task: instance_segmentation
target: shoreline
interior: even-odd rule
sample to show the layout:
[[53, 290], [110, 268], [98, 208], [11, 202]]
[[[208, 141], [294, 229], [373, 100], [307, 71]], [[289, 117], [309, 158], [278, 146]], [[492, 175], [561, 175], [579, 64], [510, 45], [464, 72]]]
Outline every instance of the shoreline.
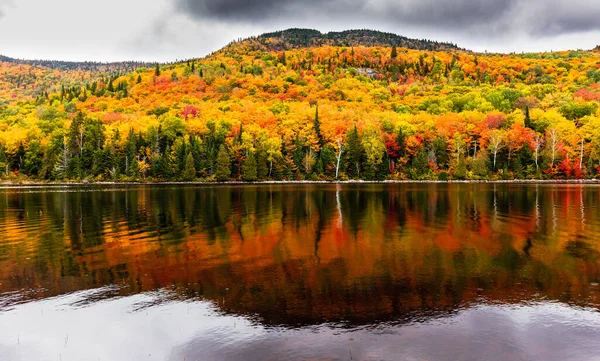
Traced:
[[578, 180], [450, 180], [446, 181], [434, 180], [395, 180], [373, 181], [357, 180], [335, 181], [313, 181], [307, 180], [287, 181], [266, 181], [250, 182], [240, 181], [218, 182], [178, 182], [174, 181], [164, 182], [58, 182], [39, 182], [35, 181], [13, 182], [5, 181], [0, 183], [0, 189], [17, 188], [69, 187], [117, 186], [217, 186], [283, 185], [306, 184], [324, 185], [337, 184], [543, 184], [556, 185], [565, 184], [600, 185], [600, 179], [582, 179]]

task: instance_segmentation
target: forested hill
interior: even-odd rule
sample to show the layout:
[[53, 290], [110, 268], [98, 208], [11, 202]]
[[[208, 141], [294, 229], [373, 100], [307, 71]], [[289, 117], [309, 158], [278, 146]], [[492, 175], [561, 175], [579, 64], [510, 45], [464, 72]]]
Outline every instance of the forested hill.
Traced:
[[109, 72], [126, 72], [133, 71], [139, 68], [154, 65], [152, 63], [133, 61], [111, 62], [100, 62], [88, 61], [82, 62], [51, 60], [39, 60], [17, 59], [1, 55], [0, 56], [0, 62], [45, 67], [50, 69], [63, 70], [77, 70], [86, 71]]
[[363, 46], [367, 47], [380, 46], [393, 46], [418, 50], [461, 50], [458, 46], [454, 44], [429, 40], [413, 39], [391, 33], [365, 29], [323, 33], [312, 29], [304, 29], [294, 28], [281, 31], [266, 33], [259, 36], [243, 40], [242, 42], [255, 42], [263, 46], [266, 51], [278, 51], [299, 48], [317, 47], [325, 45], [339, 47], [344, 47]]
[[0, 178], [9, 179], [115, 181], [245, 180], [424, 179], [543, 179], [600, 178], [600, 53], [592, 51], [568, 51], [520, 54], [478, 54], [457, 49], [419, 50], [388, 42], [394, 35], [365, 31], [322, 34], [303, 30], [292, 30], [237, 42], [202, 59], [140, 67], [131, 72], [52, 68], [36, 63], [0, 61]]

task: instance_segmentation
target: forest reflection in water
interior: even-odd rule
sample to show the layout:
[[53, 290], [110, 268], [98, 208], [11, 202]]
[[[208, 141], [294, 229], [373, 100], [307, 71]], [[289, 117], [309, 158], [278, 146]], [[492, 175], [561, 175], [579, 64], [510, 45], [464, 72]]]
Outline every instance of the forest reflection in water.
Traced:
[[[133, 315], [171, 311], [173, 325], [162, 325], [166, 329], [186, 327], [174, 315], [204, 323], [226, 324], [220, 333], [197, 326], [173, 345], [154, 351], [176, 359], [183, 354], [203, 359], [265, 359], [277, 354], [277, 347], [297, 353], [295, 358], [347, 359], [348, 344], [337, 340], [341, 332], [353, 334], [355, 355], [370, 360], [368, 349], [375, 347], [374, 359], [387, 359], [379, 342], [418, 349], [413, 357], [446, 360], [451, 354], [425, 354], [409, 336], [425, 331], [412, 326], [444, 324], [450, 318], [455, 326], [433, 327], [459, 349], [467, 344], [460, 338], [486, 330], [495, 335], [508, 330], [502, 320], [542, 315], [523, 329], [511, 325], [515, 333], [556, 323], [559, 334], [570, 328], [580, 337], [571, 343], [574, 353], [561, 355], [586, 360], [588, 355], [600, 355], [600, 344], [588, 341], [584, 347], [575, 341], [600, 339], [600, 320], [596, 311], [600, 303], [600, 187], [589, 185], [443, 184], [322, 184], [306, 185], [214, 186], [154, 186], [0, 189], [0, 322], [18, 324], [23, 333], [47, 323], [56, 308], [61, 320], [86, 319], [85, 310], [95, 311], [86, 317], [100, 325], [112, 314], [127, 313], [119, 322], [124, 329], [138, 327]], [[219, 340], [225, 340], [232, 323], [249, 330], [241, 340], [234, 337], [226, 349], [233, 353], [209, 354]], [[539, 355], [510, 339], [498, 347], [523, 359]], [[16, 338], [14, 331], [0, 331], [0, 354], [19, 355], [7, 340]], [[321, 343], [332, 354], [320, 353], [310, 336], [315, 329], [331, 336], [331, 344]], [[288, 344], [277, 335], [294, 333], [298, 344]], [[38, 307], [47, 309], [45, 320], [36, 319]], [[241, 355], [250, 348], [260, 350], [253, 358]], [[464, 327], [463, 323], [472, 318], [479, 326]], [[554, 350], [546, 343], [537, 352]]]

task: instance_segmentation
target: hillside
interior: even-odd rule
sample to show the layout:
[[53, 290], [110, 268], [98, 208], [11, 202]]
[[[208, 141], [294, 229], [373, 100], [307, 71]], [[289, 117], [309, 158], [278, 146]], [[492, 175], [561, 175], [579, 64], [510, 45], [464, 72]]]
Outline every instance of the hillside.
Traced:
[[263, 45], [269, 51], [279, 51], [297, 48], [318, 47], [322, 46], [347, 47], [366, 46], [364, 47], [383, 46], [393, 46], [419, 50], [461, 50], [454, 44], [426, 40], [412, 39], [395, 34], [371, 30], [350, 30], [339, 32], [330, 32], [324, 34], [316, 30], [306, 29], [289, 29], [282, 31], [267, 33], [253, 39]]
[[415, 41], [394, 35], [364, 30], [323, 34], [308, 30], [292, 29], [235, 42], [203, 59], [129, 69], [70, 67], [62, 68], [41, 62], [0, 61], [0, 164], [4, 178], [47, 180], [161, 180], [432, 179], [595, 178], [600, 167], [600, 120], [597, 107], [600, 96], [600, 53], [575, 51], [505, 55], [471, 53], [449, 44]]
[[115, 71], [128, 72], [144, 66], [151, 66], [151, 63], [130, 61], [120, 62], [80, 62], [68, 61], [46, 60], [38, 60], [16, 59], [1, 55], [0, 56], [0, 62], [3, 62], [24, 65], [40, 66], [51, 69], [64, 70], [100, 71], [102, 72]]

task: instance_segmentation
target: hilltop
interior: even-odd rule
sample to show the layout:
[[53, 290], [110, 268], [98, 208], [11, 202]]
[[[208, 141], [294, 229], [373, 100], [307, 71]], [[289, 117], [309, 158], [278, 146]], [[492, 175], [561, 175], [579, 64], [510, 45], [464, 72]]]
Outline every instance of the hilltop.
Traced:
[[478, 54], [459, 49], [456, 45], [409, 39], [392, 34], [363, 30], [323, 34], [314, 30], [292, 29], [237, 41], [203, 58], [168, 64], [118, 63], [112, 67], [97, 62], [86, 69], [84, 63], [0, 60], [0, 168], [5, 179], [116, 181], [252, 180], [415, 179], [562, 179], [599, 177], [600, 163], [600, 54], [589, 50], [517, 54]]
[[254, 38], [247, 39], [244, 41], [255, 41], [264, 46], [265, 50], [272, 51], [277, 51], [300, 48], [317, 47], [323, 46], [346, 47], [363, 46], [367, 47], [382, 46], [392, 47], [393, 46], [418, 50], [463, 50], [454, 44], [427, 40], [413, 39], [391, 33], [372, 30], [349, 30], [338, 32], [334, 32], [322, 33], [316, 30], [294, 28], [281, 31], [266, 33]]

